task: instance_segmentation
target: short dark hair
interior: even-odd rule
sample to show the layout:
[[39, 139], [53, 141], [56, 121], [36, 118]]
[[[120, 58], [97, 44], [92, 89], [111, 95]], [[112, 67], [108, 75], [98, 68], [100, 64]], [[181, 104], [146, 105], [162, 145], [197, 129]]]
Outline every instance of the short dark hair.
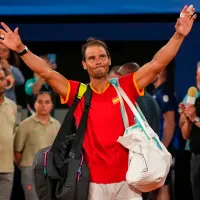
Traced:
[[51, 92], [47, 91], [41, 91], [35, 96], [34, 101], [35, 102], [36, 102], [39, 96], [44, 94], [48, 94], [49, 95], [52, 102], [53, 104], [53, 98]]
[[113, 72], [113, 73], [118, 74], [118, 69], [121, 67], [119, 66], [115, 66], [111, 67], [111, 69], [109, 70], [109, 74]]
[[123, 68], [127, 70], [128, 71], [130, 71], [130, 73], [135, 72], [140, 68], [139, 64], [138, 64], [135, 62], [128, 62], [130, 63], [126, 63], [121, 66]]
[[90, 46], [102, 46], [105, 50], [108, 57], [110, 57], [110, 53], [107, 46], [105, 42], [101, 41], [101, 40], [90, 37], [91, 38], [88, 38], [86, 43], [82, 45], [82, 59], [84, 62], [86, 58], [85, 57], [85, 53], [86, 49]]

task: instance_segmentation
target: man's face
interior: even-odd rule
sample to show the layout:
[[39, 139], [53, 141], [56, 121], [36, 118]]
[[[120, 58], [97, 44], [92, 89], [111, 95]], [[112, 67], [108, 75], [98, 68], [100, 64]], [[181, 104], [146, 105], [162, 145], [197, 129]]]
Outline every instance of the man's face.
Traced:
[[86, 49], [85, 54], [85, 61], [82, 62], [84, 69], [86, 69], [91, 77], [98, 79], [99, 79], [103, 77], [108, 74], [109, 68], [110, 63], [111, 65], [111, 61], [109, 57], [107, 56], [106, 51], [102, 46], [90, 46]]
[[7, 86], [6, 78], [5, 73], [4, 71], [0, 69], [0, 94], [4, 93], [5, 90]]
[[4, 44], [0, 43], [0, 58], [7, 60], [8, 59], [10, 55], [10, 51]]
[[34, 105], [36, 112], [37, 113], [40, 115], [46, 115], [50, 114], [51, 111], [53, 107], [53, 105], [50, 95], [47, 93], [43, 93], [45, 94], [42, 94], [38, 96], [36, 101]]
[[200, 90], [200, 67], [197, 68], [196, 80], [198, 89]]

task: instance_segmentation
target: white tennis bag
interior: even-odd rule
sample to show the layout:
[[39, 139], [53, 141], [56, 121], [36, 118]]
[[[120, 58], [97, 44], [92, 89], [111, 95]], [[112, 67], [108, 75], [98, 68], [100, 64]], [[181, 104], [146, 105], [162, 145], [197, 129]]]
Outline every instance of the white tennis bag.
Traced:
[[[159, 139], [157, 135], [149, 125], [143, 114], [137, 105], [137, 109], [129, 99], [127, 95], [119, 85], [112, 84], [115, 88], [117, 92], [120, 102], [122, 115], [125, 127], [125, 131], [123, 136], [118, 138], [118, 142], [120, 143], [129, 150], [129, 165], [126, 177], [127, 182], [134, 187], [142, 192], [148, 192], [156, 189], [163, 186], [170, 169], [172, 162], [172, 157], [171, 155]], [[126, 111], [124, 105], [124, 100], [128, 105], [134, 114], [135, 120], [135, 124], [129, 127], [128, 119]]]

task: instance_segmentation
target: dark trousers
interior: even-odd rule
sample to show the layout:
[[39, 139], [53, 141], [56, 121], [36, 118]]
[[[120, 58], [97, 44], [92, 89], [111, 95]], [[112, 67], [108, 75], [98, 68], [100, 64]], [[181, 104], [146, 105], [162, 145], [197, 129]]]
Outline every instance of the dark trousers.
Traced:
[[182, 150], [180, 151], [178, 151], [176, 156], [175, 175], [175, 190], [174, 188], [175, 194], [175, 200], [193, 200], [192, 196], [192, 192], [190, 176], [190, 167], [191, 153], [190, 151]]
[[21, 172], [19, 168], [15, 165], [14, 179], [13, 184], [12, 193], [11, 200], [24, 200], [24, 194], [21, 183]]
[[191, 164], [191, 178], [192, 188], [193, 196], [194, 200], [200, 200], [200, 154], [195, 155], [193, 154], [192, 153]]
[[143, 200], [151, 200], [151, 192], [147, 192], [149, 193], [143, 193], [142, 196]]

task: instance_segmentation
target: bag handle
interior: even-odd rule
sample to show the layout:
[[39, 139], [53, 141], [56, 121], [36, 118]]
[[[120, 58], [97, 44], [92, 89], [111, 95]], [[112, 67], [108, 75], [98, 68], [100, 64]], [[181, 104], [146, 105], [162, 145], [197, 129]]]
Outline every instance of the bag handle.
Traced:
[[137, 103], [136, 101], [135, 106], [140, 115], [144, 122], [145, 121], [147, 123], [148, 123], [146, 118], [140, 108], [138, 104]]
[[122, 116], [124, 127], [126, 130], [129, 126], [129, 122], [128, 117], [124, 104], [124, 102], [121, 95], [120, 94], [120, 93], [116, 87], [114, 85], [114, 87], [116, 90], [120, 103], [120, 108]]
[[[140, 114], [138, 111], [131, 101], [130, 100], [129, 98], [120, 86], [117, 86], [113, 85], [116, 90], [117, 92], [118, 90], [117, 94], [119, 95], [123, 98], [130, 108], [134, 115], [136, 120], [144, 131], [148, 139], [150, 139], [151, 138], [147, 130], [147, 127], [145, 126], [149, 126], [147, 122], [142, 119], [141, 114], [143, 115], [142, 112]], [[127, 116], [123, 116], [121, 117], [125, 117]], [[145, 117], [144, 119], [146, 120]], [[125, 112], [124, 110], [123, 112]]]

